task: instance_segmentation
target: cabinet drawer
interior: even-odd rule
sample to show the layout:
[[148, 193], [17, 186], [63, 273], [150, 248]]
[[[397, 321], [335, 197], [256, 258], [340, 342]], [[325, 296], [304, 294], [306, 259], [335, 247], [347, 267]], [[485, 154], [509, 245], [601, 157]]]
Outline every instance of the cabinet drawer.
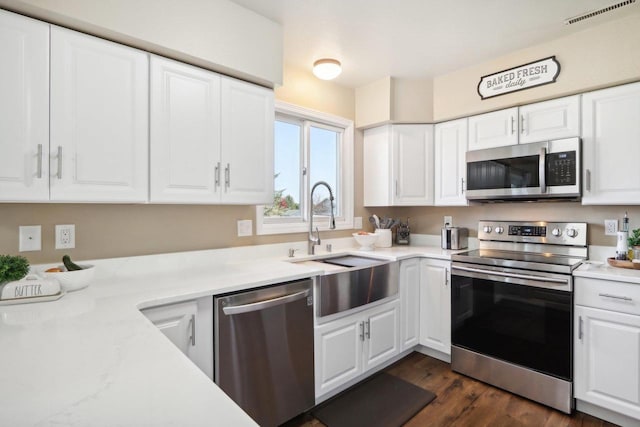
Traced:
[[575, 280], [575, 304], [626, 313], [640, 315], [640, 285], [619, 282], [577, 277]]

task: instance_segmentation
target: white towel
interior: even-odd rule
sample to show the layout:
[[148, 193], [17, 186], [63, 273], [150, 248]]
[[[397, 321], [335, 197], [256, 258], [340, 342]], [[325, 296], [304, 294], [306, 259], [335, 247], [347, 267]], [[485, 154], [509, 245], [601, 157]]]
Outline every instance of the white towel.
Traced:
[[23, 298], [40, 297], [60, 294], [60, 286], [57, 280], [51, 279], [44, 279], [33, 276], [27, 276], [27, 277], [18, 281], [9, 282], [3, 285], [0, 300], [6, 300]]

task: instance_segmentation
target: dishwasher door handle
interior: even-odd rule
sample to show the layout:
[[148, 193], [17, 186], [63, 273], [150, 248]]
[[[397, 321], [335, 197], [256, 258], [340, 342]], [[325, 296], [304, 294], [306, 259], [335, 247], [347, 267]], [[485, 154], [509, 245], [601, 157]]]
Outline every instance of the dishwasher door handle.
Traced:
[[253, 312], [299, 300], [308, 297], [310, 293], [310, 289], [306, 289], [306, 290], [286, 295], [272, 299], [242, 305], [222, 307], [224, 314], [229, 315], [239, 314]]

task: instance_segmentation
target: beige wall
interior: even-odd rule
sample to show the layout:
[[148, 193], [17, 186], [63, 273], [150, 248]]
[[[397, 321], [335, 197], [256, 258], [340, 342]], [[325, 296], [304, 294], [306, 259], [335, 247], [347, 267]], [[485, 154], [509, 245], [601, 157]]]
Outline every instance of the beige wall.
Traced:
[[[434, 78], [434, 120], [440, 121], [576, 93], [636, 80], [640, 80], [640, 14], [635, 14], [622, 19], [605, 23], [559, 39], [514, 52], [493, 60]], [[477, 95], [477, 85], [482, 76], [547, 57], [555, 55], [562, 69], [556, 83], [483, 100]]]
[[282, 82], [283, 43], [281, 25], [227, 0], [120, 0], [98, 1], [76, 0], [0, 0], [0, 7], [60, 25], [153, 52], [271, 87]]

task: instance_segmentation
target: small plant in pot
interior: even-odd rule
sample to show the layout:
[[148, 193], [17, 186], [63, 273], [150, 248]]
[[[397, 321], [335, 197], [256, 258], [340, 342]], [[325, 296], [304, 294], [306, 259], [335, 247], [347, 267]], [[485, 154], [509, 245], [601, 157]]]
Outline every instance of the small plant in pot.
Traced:
[[29, 271], [29, 264], [27, 259], [21, 256], [0, 255], [0, 285], [13, 281], [19, 280], [25, 277]]
[[632, 231], [629, 236], [627, 241], [629, 249], [629, 259], [640, 258], [640, 228], [639, 228]]

